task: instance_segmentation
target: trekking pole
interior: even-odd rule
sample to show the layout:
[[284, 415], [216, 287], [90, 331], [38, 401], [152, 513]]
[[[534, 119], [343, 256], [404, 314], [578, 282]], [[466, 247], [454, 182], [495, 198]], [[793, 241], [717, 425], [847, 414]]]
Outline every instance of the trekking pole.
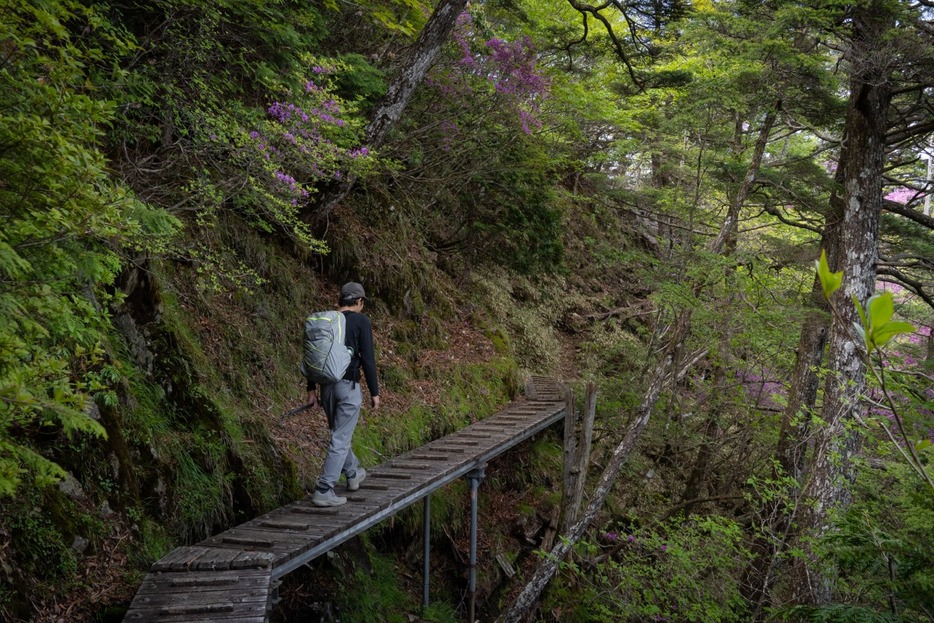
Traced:
[[295, 415], [312, 407], [314, 403], [307, 403], [300, 406], [290, 410], [283, 413], [281, 417], [283, 419]]

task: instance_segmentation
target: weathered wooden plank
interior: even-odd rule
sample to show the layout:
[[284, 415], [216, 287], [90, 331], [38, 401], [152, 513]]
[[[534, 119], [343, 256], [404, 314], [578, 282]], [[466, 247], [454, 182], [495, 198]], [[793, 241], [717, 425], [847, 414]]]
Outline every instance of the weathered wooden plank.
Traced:
[[229, 570], [233, 560], [237, 558], [237, 552], [212, 548], [206, 548], [202, 555], [190, 562], [188, 567], [192, 570], [199, 571]]
[[245, 551], [241, 551], [235, 559], [231, 563], [231, 569], [241, 571], [261, 569], [268, 572], [273, 566], [276, 556], [270, 553], [265, 552]]
[[189, 607], [168, 605], [158, 608], [134, 608], [125, 616], [124, 621], [130, 623], [147, 623], [151, 622], [166, 623], [195, 623], [201, 621], [212, 621], [226, 623], [264, 623], [266, 616], [267, 605], [265, 599], [262, 603], [245, 603], [207, 604], [199, 607], [194, 605]]
[[177, 548], [152, 565], [150, 571], [154, 572], [165, 571], [185, 571], [189, 569], [190, 563], [204, 554], [206, 548], [195, 546]]
[[410, 480], [413, 478], [412, 474], [406, 473], [396, 473], [384, 471], [368, 474], [368, 478], [377, 479], [402, 480]]
[[269, 570], [257, 571], [234, 571], [203, 572], [152, 573], [147, 575], [124, 620], [133, 623], [146, 623], [150, 621], [158, 621], [164, 623], [179, 623], [185, 621], [220, 621], [226, 623], [244, 622], [257, 623], [264, 620], [271, 588]]
[[219, 590], [227, 587], [238, 586], [254, 589], [265, 588], [269, 581], [270, 575], [268, 570], [259, 571], [255, 570], [239, 570], [235, 571], [187, 572], [164, 572], [147, 574], [140, 587], [140, 592], [156, 590], [170, 592], [180, 592], [198, 588]]
[[399, 461], [395, 461], [390, 466], [396, 469], [422, 471], [427, 470], [435, 466], [419, 463], [411, 463]]

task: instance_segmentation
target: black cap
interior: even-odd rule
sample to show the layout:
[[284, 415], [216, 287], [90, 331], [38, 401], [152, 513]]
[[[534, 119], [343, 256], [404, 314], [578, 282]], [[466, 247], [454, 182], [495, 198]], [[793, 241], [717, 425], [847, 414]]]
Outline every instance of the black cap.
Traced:
[[354, 300], [362, 298], [363, 299], [368, 300], [363, 287], [360, 283], [354, 282], [349, 282], [344, 284], [341, 290], [341, 300], [348, 300], [352, 299]]

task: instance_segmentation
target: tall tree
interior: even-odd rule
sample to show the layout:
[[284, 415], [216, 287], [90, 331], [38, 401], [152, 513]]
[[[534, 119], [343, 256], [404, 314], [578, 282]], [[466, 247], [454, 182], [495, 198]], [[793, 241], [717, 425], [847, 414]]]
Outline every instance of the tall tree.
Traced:
[[[882, 183], [886, 167], [887, 139], [891, 126], [890, 106], [900, 69], [905, 67], [906, 42], [915, 39], [911, 31], [918, 23], [918, 9], [883, 0], [870, 0], [852, 5], [842, 23], [849, 27], [840, 43], [849, 74], [849, 102], [843, 134], [846, 140], [839, 164], [842, 187], [841, 209], [831, 209], [831, 216], [839, 211], [839, 224], [831, 222], [825, 232], [825, 246], [829, 247], [843, 273], [843, 287], [831, 302], [834, 308], [829, 334], [828, 373], [824, 390], [820, 426], [814, 431], [813, 450], [805, 471], [804, 494], [807, 500], [800, 514], [801, 530], [813, 537], [826, 533], [831, 509], [848, 504], [851, 460], [861, 443], [857, 427], [863, 407], [861, 400], [865, 389], [865, 349], [852, 327], [859, 322], [853, 300], [864, 306], [875, 289], [879, 251], [879, 225], [883, 202]], [[792, 601], [805, 604], [827, 604], [833, 600], [834, 579], [819, 569], [813, 557], [808, 564], [799, 565], [791, 583]], [[819, 362], [820, 339], [808, 341], [808, 349], [798, 355]], [[799, 458], [785, 459], [786, 465], [794, 470]], [[804, 331], [819, 335], [819, 328], [808, 324]], [[814, 382], [809, 377], [800, 377], [806, 386]], [[809, 397], [812, 391], [797, 387]]]

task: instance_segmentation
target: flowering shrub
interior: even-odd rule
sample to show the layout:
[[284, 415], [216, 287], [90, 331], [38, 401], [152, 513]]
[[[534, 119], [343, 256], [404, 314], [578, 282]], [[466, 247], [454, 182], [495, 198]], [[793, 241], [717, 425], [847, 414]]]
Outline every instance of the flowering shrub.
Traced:
[[[473, 49], [469, 42], [476, 38], [473, 19], [469, 13], [463, 13], [459, 19], [453, 35], [461, 55], [456, 67], [467, 76], [459, 76], [455, 71], [447, 83], [433, 82], [444, 93], [450, 95], [464, 88], [468, 83], [472, 89], [480, 89], [484, 83], [490, 86], [500, 102], [516, 112], [524, 133], [529, 134], [534, 130], [542, 128], [539, 118], [542, 103], [547, 97], [551, 82], [537, 67], [537, 54], [531, 39], [527, 36], [511, 42], [497, 38], [488, 39], [481, 48]], [[463, 79], [468, 76], [481, 79], [468, 82]]]
[[313, 199], [314, 194], [326, 183], [339, 182], [349, 175], [363, 175], [373, 167], [374, 155], [365, 147], [361, 147], [363, 121], [352, 104], [341, 99], [332, 83], [332, 77], [343, 69], [339, 61], [322, 62], [309, 58], [310, 71], [307, 79], [300, 81], [302, 88], [283, 93], [281, 98], [271, 102], [265, 110], [265, 118], [258, 120], [252, 128], [241, 128], [237, 142], [236, 159], [250, 172], [249, 187], [239, 201], [255, 219], [259, 226], [266, 229], [281, 228], [313, 250], [325, 251], [324, 244], [311, 236], [300, 215]]

